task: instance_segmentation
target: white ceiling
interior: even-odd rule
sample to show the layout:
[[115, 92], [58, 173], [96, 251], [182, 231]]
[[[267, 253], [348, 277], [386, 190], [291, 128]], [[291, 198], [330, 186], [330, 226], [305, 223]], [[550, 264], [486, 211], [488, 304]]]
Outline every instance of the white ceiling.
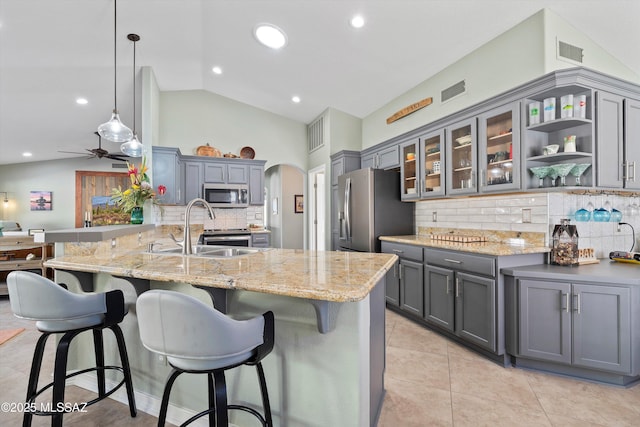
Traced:
[[[640, 24], [640, 0], [262, 0], [118, 0], [118, 105], [123, 121], [132, 127], [132, 43], [125, 38], [128, 33], [138, 33], [142, 39], [137, 45], [137, 65], [152, 66], [161, 91], [204, 89], [308, 124], [329, 106], [362, 118], [546, 6], [640, 75]], [[99, 124], [107, 120], [113, 107], [113, 0], [0, 0], [0, 164], [71, 157], [58, 151], [81, 151], [98, 145], [93, 133]], [[285, 30], [289, 44], [282, 51], [272, 51], [257, 44], [252, 35], [254, 25], [267, 21]], [[367, 25], [358, 31], [349, 27], [348, 20], [355, 12], [364, 15]], [[213, 65], [220, 65], [225, 72], [219, 77], [210, 72]], [[119, 144], [103, 141], [103, 147], [115, 153]], [[90, 104], [79, 107], [74, 100], [82, 95]], [[300, 105], [290, 102], [294, 94], [302, 98]], [[33, 157], [24, 159], [22, 151], [32, 151]]]

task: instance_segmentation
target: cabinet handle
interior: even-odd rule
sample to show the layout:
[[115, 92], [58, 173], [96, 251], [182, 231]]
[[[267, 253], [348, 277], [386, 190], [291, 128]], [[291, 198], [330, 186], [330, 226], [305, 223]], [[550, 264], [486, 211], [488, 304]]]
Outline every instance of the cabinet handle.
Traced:
[[580, 293], [576, 293], [575, 295], [574, 293], [574, 297], [576, 301], [576, 302], [574, 310], [575, 312], [576, 310], [577, 314], [580, 314]]
[[462, 261], [450, 259], [446, 259], [445, 257], [444, 261], [445, 261], [458, 264], [462, 264]]
[[450, 278], [451, 277], [447, 276], [446, 281], [446, 294], [448, 295], [450, 292]]
[[404, 253], [404, 251], [402, 250], [397, 249], [393, 249], [393, 252], [398, 253]]
[[484, 187], [485, 185], [485, 181], [484, 170], [482, 169], [480, 169], [480, 187]]
[[456, 276], [456, 298], [460, 297], [459, 296], [459, 280]]
[[629, 179], [629, 163], [625, 162], [622, 163], [623, 171], [623, 181], [628, 181]]
[[563, 295], [565, 298], [565, 307], [563, 307], [566, 312], [569, 313], [570, 311], [570, 297], [569, 293], [567, 293]]
[[634, 161], [635, 162], [631, 162], [631, 166], [632, 174], [630, 178], [627, 180], [634, 182], [635, 182], [636, 170], [636, 162]]
[[404, 266], [400, 265], [399, 265], [398, 269], [399, 273], [398, 277], [400, 278], [398, 279], [402, 279], [402, 267]]

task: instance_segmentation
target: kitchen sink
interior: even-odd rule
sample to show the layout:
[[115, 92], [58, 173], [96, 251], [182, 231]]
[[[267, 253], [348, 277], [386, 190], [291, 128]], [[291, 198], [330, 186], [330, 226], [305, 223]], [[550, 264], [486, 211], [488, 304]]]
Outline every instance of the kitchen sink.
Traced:
[[[192, 253], [190, 256], [200, 257], [223, 258], [230, 258], [253, 254], [271, 249], [271, 248], [232, 247], [228, 246], [202, 245], [192, 245]], [[173, 247], [166, 249], [152, 249], [144, 253], [158, 255], [182, 255], [182, 247]]]

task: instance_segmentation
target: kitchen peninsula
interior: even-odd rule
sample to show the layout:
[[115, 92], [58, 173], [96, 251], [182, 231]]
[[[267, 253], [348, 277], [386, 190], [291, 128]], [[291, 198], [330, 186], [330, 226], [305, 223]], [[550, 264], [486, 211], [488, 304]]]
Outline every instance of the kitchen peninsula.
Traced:
[[[56, 281], [67, 284], [74, 291], [102, 291], [115, 288], [122, 289], [130, 309], [122, 325], [130, 357], [139, 409], [157, 415], [161, 395], [170, 367], [156, 355], [144, 349], [139, 339], [135, 305], [136, 296], [148, 289], [168, 289], [188, 293], [208, 303], [223, 295], [227, 314], [235, 318], [247, 318], [272, 309], [276, 320], [276, 339], [274, 351], [263, 362], [267, 379], [275, 425], [300, 426], [350, 425], [355, 426], [375, 425], [384, 398], [384, 277], [398, 259], [395, 255], [385, 254], [273, 249], [226, 259], [147, 252], [149, 242], [162, 246], [169, 241], [158, 228], [153, 230], [137, 232], [92, 243], [75, 241], [57, 244], [57, 257], [47, 262], [47, 266], [56, 269]], [[206, 406], [206, 386], [195, 377], [184, 376], [175, 384], [167, 421], [179, 423]], [[242, 367], [228, 373], [230, 401], [242, 401], [260, 408], [260, 398], [253, 373]], [[80, 367], [91, 360], [91, 353], [80, 350], [91, 347], [91, 337], [81, 337], [78, 349], [70, 359], [70, 367]], [[231, 421], [243, 426], [243, 414], [233, 413]], [[79, 385], [92, 389], [92, 378], [83, 378]], [[110, 348], [106, 357], [116, 357]]]

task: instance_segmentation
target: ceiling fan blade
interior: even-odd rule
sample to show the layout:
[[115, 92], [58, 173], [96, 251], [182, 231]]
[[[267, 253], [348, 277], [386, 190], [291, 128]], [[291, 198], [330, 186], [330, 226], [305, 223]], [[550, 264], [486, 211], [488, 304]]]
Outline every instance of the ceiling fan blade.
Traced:
[[109, 153], [102, 156], [113, 160], [122, 161], [127, 161], [127, 160], [129, 156], [122, 154]]
[[80, 152], [76, 152], [66, 151], [58, 150], [59, 153], [63, 153], [76, 154], [86, 155], [88, 153]]

